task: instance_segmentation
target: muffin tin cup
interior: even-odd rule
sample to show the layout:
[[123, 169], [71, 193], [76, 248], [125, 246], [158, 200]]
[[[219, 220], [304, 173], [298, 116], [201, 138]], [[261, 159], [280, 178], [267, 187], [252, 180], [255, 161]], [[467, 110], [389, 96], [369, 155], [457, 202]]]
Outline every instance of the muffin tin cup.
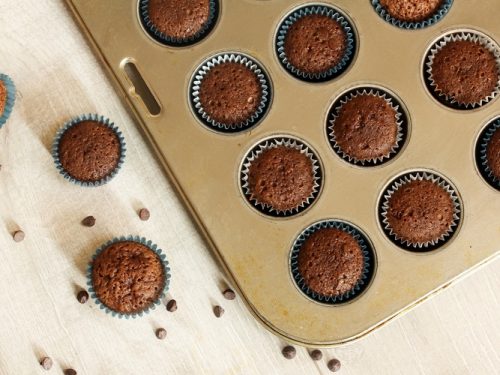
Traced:
[[[116, 237], [99, 247], [96, 251], [88, 265], [86, 274], [88, 290], [95, 303], [102, 310], [114, 317], [123, 318], [127, 319], [141, 317], [147, 314], [157, 306], [166, 295], [169, 289], [171, 277], [169, 263], [162, 251], [158, 246], [151, 241], [139, 236], [122, 236], [120, 237]], [[144, 245], [158, 256], [162, 264], [165, 276], [162, 290], [156, 300], [144, 309], [133, 313], [124, 313], [111, 309], [102, 302], [97, 295], [93, 287], [92, 277], [93, 267], [93, 262], [100, 253], [113, 244], [124, 241], [132, 241]]]
[[[211, 57], [201, 64], [196, 70], [190, 84], [189, 96], [192, 109], [199, 120], [206, 126], [219, 132], [228, 133], [234, 133], [246, 130], [258, 124], [266, 114], [270, 106], [272, 93], [270, 79], [261, 64], [251, 57], [242, 53], [235, 53], [228, 52], [226, 53], [220, 53]], [[259, 105], [254, 113], [249, 118], [242, 122], [235, 124], [228, 124], [219, 122], [210, 117], [203, 107], [200, 98], [200, 90], [202, 82], [204, 78], [213, 67], [224, 63], [238, 63], [250, 69], [257, 76], [261, 89], [261, 99]]]
[[191, 36], [184, 38], [178, 38], [169, 36], [160, 31], [153, 22], [150, 17], [148, 8], [149, 4], [149, 0], [139, 0], [138, 5], [138, 11], [140, 22], [146, 32], [156, 41], [164, 45], [174, 47], [182, 47], [191, 45], [197, 43], [207, 36], [212, 30], [214, 28], [218, 18], [220, 7], [219, 0], [209, 0], [209, 15], [207, 21], [198, 32]]
[[[336, 305], [345, 303], [351, 301], [360, 295], [369, 285], [374, 275], [376, 263], [374, 250], [368, 238], [362, 231], [351, 224], [341, 220], [330, 219], [317, 222], [304, 229], [296, 239], [292, 247], [289, 264], [293, 281], [299, 290], [307, 297], [317, 302], [329, 305]], [[335, 228], [343, 231], [353, 236], [358, 243], [362, 251], [364, 260], [364, 267], [360, 278], [357, 284], [348, 292], [335, 296], [322, 295], [309, 288], [299, 271], [298, 262], [298, 258], [302, 247], [308, 238], [317, 231], [325, 228]]]
[[[383, 231], [390, 240], [401, 248], [412, 251], [424, 252], [434, 250], [442, 246], [453, 237], [457, 230], [461, 221], [462, 213], [461, 203], [455, 188], [446, 180], [438, 174], [424, 171], [410, 172], [398, 177], [392, 181], [384, 191], [379, 203], [379, 218]], [[421, 181], [424, 180], [431, 181], [445, 190], [450, 196], [454, 204], [453, 220], [447, 231], [435, 240], [424, 242], [419, 242], [415, 243], [400, 237], [393, 230], [387, 218], [389, 207], [389, 200], [398, 189], [413, 181]]]
[[[124, 163], [126, 151], [126, 145], [125, 140], [120, 130], [109, 119], [97, 114], [85, 114], [76, 117], [67, 122], [57, 133], [52, 148], [52, 154], [56, 168], [63, 177], [71, 182], [84, 187], [95, 187], [103, 185], [109, 182], [119, 171]], [[62, 137], [67, 130], [84, 121], [94, 121], [104, 125], [114, 131], [120, 143], [120, 156], [117, 165], [111, 173], [98, 181], [81, 181], [75, 178], [66, 171], [61, 163], [59, 156], [59, 145]]]
[[[353, 25], [351, 21], [344, 14], [332, 7], [324, 5], [306, 5], [294, 11], [286, 16], [279, 26], [275, 40], [275, 47], [278, 58], [282, 66], [292, 75], [299, 79], [309, 82], [324, 82], [335, 78], [341, 75], [349, 66], [353, 62], [356, 51], [357, 41]], [[339, 23], [344, 30], [346, 37], [346, 47], [344, 55], [338, 64], [322, 73], [309, 73], [298, 69], [289, 62], [285, 52], [285, 42], [288, 31], [293, 24], [302, 17], [310, 15], [320, 15], [327, 16]]]
[[435, 13], [426, 19], [422, 21], [415, 21], [415, 22], [399, 20], [390, 15], [384, 7], [380, 4], [380, 0], [371, 0], [373, 6], [377, 14], [383, 19], [394, 26], [402, 29], [411, 30], [416, 30], [425, 28], [433, 25], [440, 21], [448, 12], [453, 4], [453, 0], [444, 0], [439, 7]]
[[[266, 139], [260, 142], [250, 150], [244, 159], [240, 171], [240, 183], [243, 194], [250, 205], [260, 212], [269, 216], [276, 217], [290, 217], [298, 214], [304, 211], [312, 205], [319, 194], [321, 189], [323, 176], [322, 169], [318, 158], [313, 150], [303, 142], [295, 138], [284, 136], [279, 136]], [[279, 147], [280, 146], [296, 149], [309, 158], [313, 167], [313, 175], [314, 181], [313, 190], [307, 199], [299, 206], [288, 210], [278, 210], [268, 204], [260, 202], [253, 196], [249, 186], [249, 175], [250, 167], [255, 160], [266, 150]]]
[[[336, 154], [348, 163], [365, 167], [380, 165], [387, 162], [396, 156], [402, 149], [406, 140], [408, 132], [408, 119], [404, 110], [398, 100], [390, 94], [383, 90], [375, 87], [363, 87], [361, 88], [355, 88], [349, 91], [336, 100], [332, 106], [329, 114], [329, 118], [327, 126], [327, 132], [329, 143]], [[334, 124], [342, 107], [351, 100], [361, 95], [369, 95], [376, 96], [385, 100], [396, 113], [397, 136], [395, 144], [388, 153], [377, 158], [367, 159], [359, 159], [344, 152], [340, 146], [336, 141]]]
[[500, 178], [494, 175], [492, 170], [490, 169], [487, 157], [487, 150], [490, 142], [493, 136], [496, 132], [500, 132], [500, 116], [489, 122], [489, 123], [486, 127], [481, 133], [477, 141], [476, 148], [476, 163], [479, 170], [481, 174], [486, 181], [490, 185], [497, 190], [500, 191]]
[[7, 121], [10, 116], [14, 106], [15, 102], [16, 88], [14, 83], [8, 75], [0, 73], [0, 80], [3, 84], [6, 90], [7, 95], [6, 96], [6, 100], [5, 104], [4, 109], [0, 116], [0, 130]]
[[[443, 36], [435, 42], [427, 53], [424, 64], [424, 79], [427, 87], [432, 96], [442, 104], [453, 109], [464, 110], [469, 110], [478, 108], [492, 101], [500, 92], [500, 50], [497, 44], [490, 38], [475, 31], [461, 31], [453, 32]], [[432, 71], [432, 66], [436, 55], [448, 42], [469, 41], [480, 44], [495, 56], [497, 68], [497, 82], [494, 90], [486, 97], [475, 103], [460, 103], [453, 98], [446, 95], [439, 90], [433, 78]]]

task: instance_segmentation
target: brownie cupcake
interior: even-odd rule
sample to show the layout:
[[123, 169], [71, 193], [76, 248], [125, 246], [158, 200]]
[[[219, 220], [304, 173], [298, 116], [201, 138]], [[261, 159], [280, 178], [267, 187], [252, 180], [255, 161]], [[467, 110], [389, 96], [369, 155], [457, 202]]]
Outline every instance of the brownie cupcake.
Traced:
[[407, 130], [407, 117], [400, 108], [400, 105], [394, 97], [380, 89], [367, 87], [353, 89], [340, 97], [332, 106], [329, 117], [328, 132], [330, 143], [335, 152], [345, 160], [355, 165], [369, 166], [376, 165], [387, 161], [399, 151], [406, 138]]
[[352, 61], [355, 49], [355, 38], [352, 26], [345, 16], [333, 8], [326, 6], [305, 6], [288, 15], [279, 28], [276, 43], [278, 56], [283, 66], [296, 77], [310, 81], [322, 81], [334, 78], [343, 72]]
[[298, 286], [306, 295], [320, 302], [335, 303], [345, 302], [362, 292], [369, 282], [373, 274], [374, 258], [373, 250], [365, 236], [358, 230], [349, 224], [338, 221], [326, 221], [314, 224], [305, 230], [298, 238], [292, 250], [291, 261], [292, 275]]
[[57, 167], [65, 178], [84, 186], [97, 186], [105, 183], [115, 176], [123, 163], [125, 155], [125, 143], [120, 131], [109, 120], [97, 115], [88, 115], [76, 118], [67, 123], [57, 134], [53, 147], [53, 154]]
[[97, 303], [102, 304], [107, 311], [120, 316], [136, 316], [148, 311], [160, 302], [160, 298], [164, 296], [168, 287], [170, 275], [168, 265], [162, 252], [144, 238], [130, 237], [126, 239], [122, 237], [109, 242], [100, 248], [96, 253], [93, 258], [88, 271], [89, 284], [91, 292]]
[[247, 56], [240, 54], [221, 54], [211, 58], [199, 67], [191, 84], [191, 94], [193, 110], [200, 120], [206, 125], [213, 129], [224, 132], [235, 132], [244, 130], [258, 123], [268, 109], [270, 100], [270, 90], [269, 81], [266, 74], [257, 62]]
[[215, 25], [219, 7], [218, 0], [141, 0], [139, 3], [139, 12], [142, 24], [148, 33], [155, 39], [163, 44], [175, 46], [180, 46], [192, 44], [200, 40], [207, 35]]
[[481, 133], [476, 144], [476, 163], [481, 174], [488, 183], [497, 190], [500, 190], [500, 118], [496, 118], [489, 123]]
[[486, 38], [472, 33], [456, 33], [441, 38], [432, 48], [428, 55], [427, 60], [426, 83], [432, 94], [442, 103], [457, 109], [465, 109], [479, 107], [494, 98], [500, 90], [500, 53], [494, 43]]
[[241, 185], [245, 196], [250, 203], [261, 212], [273, 216], [288, 216], [299, 213], [305, 209], [312, 203], [319, 193], [321, 178], [321, 172], [317, 158], [310, 148], [300, 141], [290, 138], [273, 138], [261, 142], [250, 151], [243, 162], [241, 174]]
[[10, 77], [4, 74], [0, 73], [0, 129], [4, 125], [10, 116], [14, 105], [16, 89], [14, 84]]
[[442, 244], [451, 237], [457, 226], [460, 219], [461, 212], [459, 200], [451, 185], [439, 176], [424, 172], [419, 173], [410, 173], [395, 180], [387, 190], [382, 199], [381, 215], [385, 232], [397, 243], [411, 249], [431, 250]]

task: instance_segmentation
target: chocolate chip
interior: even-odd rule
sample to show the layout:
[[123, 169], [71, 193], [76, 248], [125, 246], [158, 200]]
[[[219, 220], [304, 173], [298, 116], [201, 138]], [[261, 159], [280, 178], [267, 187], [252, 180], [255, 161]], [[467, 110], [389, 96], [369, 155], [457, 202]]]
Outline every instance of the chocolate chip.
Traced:
[[322, 359], [323, 355], [321, 351], [321, 350], [316, 349], [310, 352], [310, 354], [311, 358], [316, 361], [318, 361]]
[[165, 339], [167, 335], [167, 331], [165, 329], [161, 328], [160, 328], [156, 330], [156, 337], [161, 340]]
[[224, 314], [224, 310], [220, 305], [219, 307], [218, 305], [214, 307], [213, 311], [216, 317], [219, 318]]
[[177, 303], [175, 299], [171, 299], [173, 300], [169, 300], [166, 306], [166, 308], [169, 312], [173, 312], [177, 310]]
[[141, 209], [140, 209], [138, 214], [141, 221], [147, 221], [150, 217], [150, 213], [148, 209], [144, 208], [143, 208]]
[[88, 291], [82, 290], [78, 292], [77, 296], [77, 300], [82, 304], [86, 303], [88, 301], [89, 297]]
[[25, 237], [25, 233], [21, 230], [18, 230], [13, 233], [13, 239], [15, 242], [19, 242], [23, 241]]
[[330, 371], [335, 372], [339, 371], [341, 367], [341, 363], [340, 362], [338, 359], [333, 359], [329, 361], [328, 360], [327, 366]]
[[45, 357], [41, 359], [40, 364], [44, 370], [50, 370], [53, 364], [53, 362], [51, 358], [49, 357]]
[[77, 375], [77, 374], [76, 370], [72, 369], [67, 369], [65, 370], [64, 371], [64, 375]]
[[234, 300], [236, 297], [236, 295], [234, 291], [228, 288], [223, 293], [224, 298], [228, 300]]
[[282, 352], [283, 356], [287, 359], [292, 359], [295, 357], [296, 353], [296, 351], [294, 347], [292, 346], [285, 346], [282, 350]]
[[92, 227], [94, 226], [96, 221], [95, 217], [91, 216], [88, 216], [84, 218], [81, 223], [85, 226], [88, 227]]

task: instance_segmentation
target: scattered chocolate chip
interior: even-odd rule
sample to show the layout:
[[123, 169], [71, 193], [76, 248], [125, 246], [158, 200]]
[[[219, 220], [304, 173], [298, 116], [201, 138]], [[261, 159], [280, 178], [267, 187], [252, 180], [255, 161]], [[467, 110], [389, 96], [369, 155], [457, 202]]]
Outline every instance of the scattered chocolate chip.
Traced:
[[327, 366], [330, 371], [335, 372], [339, 371], [341, 367], [341, 363], [340, 362], [338, 359], [333, 359], [329, 361], [328, 360]]
[[150, 217], [150, 213], [148, 209], [144, 208], [143, 208], [141, 209], [140, 209], [138, 214], [141, 221], [147, 221]]
[[318, 361], [322, 359], [323, 355], [321, 351], [321, 350], [316, 349], [310, 352], [310, 354], [311, 358], [315, 361]]
[[236, 295], [234, 291], [228, 288], [223, 293], [224, 298], [228, 300], [234, 300], [236, 297]]
[[88, 291], [82, 290], [78, 292], [77, 296], [77, 300], [82, 304], [86, 303], [88, 301], [89, 297]]
[[285, 346], [282, 350], [282, 352], [283, 356], [287, 359], [292, 359], [295, 357], [296, 353], [296, 349], [292, 346]]
[[218, 305], [214, 307], [213, 311], [216, 317], [219, 318], [224, 314], [224, 310], [220, 305], [219, 307]]
[[161, 328], [160, 328], [156, 330], [156, 337], [161, 340], [165, 339], [167, 335], [167, 331], [165, 329]]
[[177, 303], [175, 299], [171, 299], [173, 300], [169, 300], [166, 306], [166, 308], [169, 312], [173, 312], [177, 310]]
[[64, 371], [64, 375], [77, 375], [77, 374], [76, 370], [72, 369], [67, 369], [65, 370]]
[[18, 230], [13, 233], [13, 239], [15, 242], [19, 242], [23, 241], [25, 237], [25, 233], [21, 230]]
[[50, 370], [53, 364], [53, 362], [51, 358], [49, 357], [45, 357], [41, 359], [40, 364], [44, 370]]
[[92, 227], [94, 226], [96, 221], [95, 217], [91, 216], [88, 216], [84, 218], [81, 223], [85, 226], [88, 227]]

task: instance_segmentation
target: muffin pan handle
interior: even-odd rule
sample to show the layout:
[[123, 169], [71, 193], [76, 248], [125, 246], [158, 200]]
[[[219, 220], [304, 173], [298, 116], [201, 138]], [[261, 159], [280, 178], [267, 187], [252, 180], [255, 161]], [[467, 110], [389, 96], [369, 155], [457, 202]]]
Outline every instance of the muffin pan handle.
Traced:
[[159, 102], [155, 97], [148, 85], [142, 76], [135, 62], [128, 58], [122, 61], [121, 66], [122, 69], [132, 86], [128, 89], [128, 93], [132, 96], [140, 99], [146, 108], [150, 116], [157, 116], [162, 112], [162, 108]]

